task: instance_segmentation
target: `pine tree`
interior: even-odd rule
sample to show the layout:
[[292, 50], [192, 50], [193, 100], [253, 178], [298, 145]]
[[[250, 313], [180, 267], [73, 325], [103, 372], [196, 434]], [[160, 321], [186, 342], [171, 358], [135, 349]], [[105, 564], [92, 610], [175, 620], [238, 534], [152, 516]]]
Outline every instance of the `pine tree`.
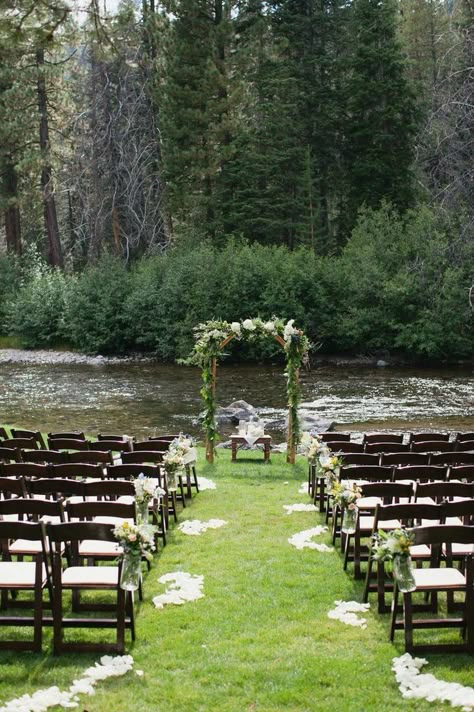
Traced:
[[349, 202], [347, 216], [348, 231], [354, 225], [358, 209], [363, 205], [377, 208], [384, 199], [402, 211], [412, 204], [414, 199], [414, 184], [412, 172], [417, 115], [414, 96], [406, 78], [404, 58], [397, 36], [397, 3], [393, 0], [355, 0], [353, 5], [352, 36], [355, 46], [348, 70], [347, 101], [346, 154], [349, 187]]

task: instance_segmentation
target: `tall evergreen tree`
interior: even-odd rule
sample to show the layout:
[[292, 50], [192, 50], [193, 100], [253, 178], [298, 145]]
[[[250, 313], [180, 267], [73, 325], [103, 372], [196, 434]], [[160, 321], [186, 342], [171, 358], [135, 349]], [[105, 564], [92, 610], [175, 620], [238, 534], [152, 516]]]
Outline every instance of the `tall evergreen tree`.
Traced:
[[354, 225], [358, 209], [363, 205], [378, 207], [383, 199], [389, 201], [401, 211], [412, 205], [414, 198], [414, 184], [412, 172], [417, 115], [414, 96], [406, 78], [404, 58], [397, 35], [397, 3], [393, 0], [353, 0], [352, 37], [355, 45], [348, 71], [347, 100], [346, 156], [349, 185], [348, 230]]

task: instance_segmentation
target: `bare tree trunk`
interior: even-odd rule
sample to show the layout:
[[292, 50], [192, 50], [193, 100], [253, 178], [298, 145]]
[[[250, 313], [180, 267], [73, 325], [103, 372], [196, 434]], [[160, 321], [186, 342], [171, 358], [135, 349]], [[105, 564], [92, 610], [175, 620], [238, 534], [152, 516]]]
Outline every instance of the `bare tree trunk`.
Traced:
[[48, 117], [46, 84], [44, 76], [44, 50], [39, 48], [36, 52], [36, 62], [38, 70], [37, 89], [39, 113], [40, 117], [39, 138], [42, 161], [41, 184], [43, 195], [43, 207], [45, 227], [48, 241], [48, 261], [52, 266], [63, 267], [63, 257], [61, 247], [57, 217], [51, 166]]
[[5, 195], [13, 202], [6, 208], [4, 219], [7, 248], [8, 252], [21, 256], [22, 252], [21, 235], [21, 228], [20, 213], [18, 205], [14, 202], [17, 196], [17, 177], [13, 165], [9, 163], [5, 166], [3, 183]]

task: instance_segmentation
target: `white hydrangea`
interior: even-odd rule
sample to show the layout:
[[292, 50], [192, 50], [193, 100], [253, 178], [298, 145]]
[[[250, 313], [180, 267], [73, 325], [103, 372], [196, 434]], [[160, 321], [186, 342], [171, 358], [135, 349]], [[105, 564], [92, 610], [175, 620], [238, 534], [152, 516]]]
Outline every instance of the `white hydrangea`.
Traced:
[[253, 331], [257, 328], [256, 327], [252, 319], [247, 319], [242, 322], [242, 327], [247, 330], [249, 331]]
[[238, 335], [242, 334], [241, 333], [241, 327], [240, 322], [232, 322], [231, 324], [231, 328], [232, 332]]

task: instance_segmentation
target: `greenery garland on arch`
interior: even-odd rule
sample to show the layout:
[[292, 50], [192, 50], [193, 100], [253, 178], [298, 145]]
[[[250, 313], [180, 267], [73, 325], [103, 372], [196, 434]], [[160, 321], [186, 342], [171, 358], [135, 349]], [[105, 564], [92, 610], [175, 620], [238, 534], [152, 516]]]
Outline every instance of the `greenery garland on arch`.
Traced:
[[253, 340], [257, 337], [272, 337], [283, 347], [286, 358], [286, 366], [288, 413], [288, 440], [287, 461], [294, 464], [296, 448], [300, 435], [298, 408], [300, 394], [299, 379], [299, 369], [310, 347], [310, 342], [303, 332], [293, 326], [295, 320], [284, 321], [275, 317], [266, 322], [259, 317], [235, 322], [219, 321], [210, 321], [197, 325], [194, 329], [196, 342], [192, 354], [181, 363], [188, 365], [198, 365], [202, 371], [202, 386], [200, 391], [204, 404], [202, 419], [206, 440], [206, 457], [209, 462], [213, 461], [217, 437], [216, 418], [216, 402], [215, 393], [217, 361], [226, 345], [233, 339]]

